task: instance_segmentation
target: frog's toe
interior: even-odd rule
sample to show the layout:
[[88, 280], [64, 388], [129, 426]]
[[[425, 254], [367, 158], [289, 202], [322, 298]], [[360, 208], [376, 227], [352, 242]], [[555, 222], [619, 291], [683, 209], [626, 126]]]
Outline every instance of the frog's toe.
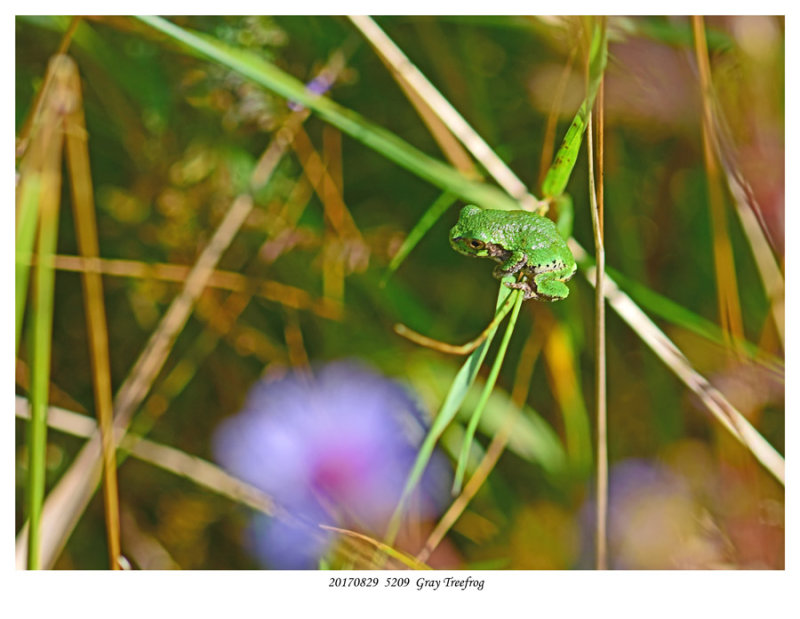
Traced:
[[524, 280], [519, 282], [504, 282], [507, 287], [514, 289], [522, 290], [524, 293], [524, 301], [532, 298], [537, 298], [536, 293], [528, 280]]

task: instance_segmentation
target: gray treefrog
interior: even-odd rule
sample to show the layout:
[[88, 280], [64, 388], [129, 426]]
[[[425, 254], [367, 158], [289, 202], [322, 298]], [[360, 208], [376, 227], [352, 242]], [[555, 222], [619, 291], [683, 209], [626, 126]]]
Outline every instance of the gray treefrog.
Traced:
[[488, 257], [499, 263], [493, 271], [494, 277], [501, 279], [507, 275], [521, 273], [525, 277], [519, 282], [506, 282], [507, 287], [524, 290], [524, 299], [555, 301], [568, 297], [569, 289], [565, 284], [576, 272], [575, 260], [566, 243], [550, 219], [523, 210], [513, 211], [483, 209], [470, 204], [461, 210], [458, 221], [450, 232], [450, 242], [453, 249], [465, 255], [477, 257]]

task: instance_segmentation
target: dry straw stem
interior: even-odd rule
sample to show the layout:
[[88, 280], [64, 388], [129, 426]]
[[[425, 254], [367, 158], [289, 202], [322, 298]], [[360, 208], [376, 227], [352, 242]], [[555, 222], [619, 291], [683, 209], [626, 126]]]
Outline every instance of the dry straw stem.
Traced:
[[373, 20], [367, 16], [350, 16], [349, 18], [368, 40], [380, 55], [391, 67], [398, 78], [417, 94], [444, 123], [448, 128], [509, 194], [519, 201], [526, 210], [533, 211], [539, 209], [539, 203], [528, 191], [524, 184], [494, 152], [480, 136]]
[[[386, 36], [382, 31], [378, 33], [368, 26], [366, 30], [362, 29], [362, 33], [372, 42], [379, 56], [418, 113], [442, 151], [453, 166], [469, 178], [477, 179], [481, 176], [469, 155], [425, 99], [398, 70], [383, 50], [391, 51], [391, 40], [388, 48], [385, 43]], [[358, 21], [362, 18], [356, 17], [351, 17], [355, 25], [360, 28]], [[395, 53], [394, 60], [399, 59]], [[373, 24], [371, 18], [366, 18]], [[371, 38], [371, 34], [377, 35]]]
[[706, 172], [713, 237], [713, 252], [717, 285], [718, 305], [721, 326], [730, 346], [734, 347], [736, 341], [743, 339], [743, 328], [733, 252], [728, 231], [718, 165], [711, 144], [711, 128], [712, 124], [710, 96], [710, 72], [702, 16], [694, 16], [692, 20], [695, 38], [695, 49], [703, 95], [703, 115], [702, 132], [704, 161]]
[[[16, 156], [19, 158], [23, 157], [29, 145], [31, 133], [35, 124], [41, 113], [44, 102], [44, 98], [50, 87], [54, 76], [52, 72], [48, 71], [45, 75], [44, 80], [31, 105], [31, 110], [26, 118], [18, 135], [17, 143]], [[54, 57], [61, 55], [66, 54], [74, 34], [82, 18], [74, 16], [62, 38]]]
[[[116, 461], [112, 427], [113, 407], [107, 325], [101, 274], [87, 271], [82, 274], [86, 320], [90, 346], [95, 405], [101, 431], [103, 458], [104, 492], [109, 558], [112, 570], [120, 569], [120, 532]], [[65, 67], [75, 100], [73, 110], [64, 118], [67, 159], [71, 179], [72, 199], [79, 248], [85, 260], [90, 263], [99, 256], [99, 246], [89, 159], [88, 140], [83, 110], [80, 79], [76, 63], [66, 57]]]
[[[595, 277], [595, 386], [597, 429], [596, 514], [595, 566], [599, 570], [607, 569], [607, 520], [608, 498], [608, 458], [607, 435], [605, 304], [604, 291], [605, 259], [601, 212], [598, 202], [598, 190], [602, 195], [602, 183], [598, 189], [595, 181], [594, 164], [595, 155], [594, 151], [592, 113], [588, 115], [587, 138], [590, 209], [593, 227], [596, 260]], [[602, 110], [602, 96], [598, 100], [598, 110]], [[599, 131], [599, 141], [602, 141], [602, 135]]]
[[[275, 281], [252, 278], [237, 272], [214, 270], [208, 278], [206, 286], [241, 293], [250, 292], [267, 300], [279, 303], [289, 308], [311, 311], [321, 317], [333, 320], [341, 319], [342, 306], [327, 299], [315, 299], [305, 290]], [[128, 277], [183, 283], [191, 271], [192, 266], [161, 263], [147, 263], [131, 260], [98, 258], [90, 261], [78, 256], [58, 255], [55, 259], [55, 268], [67, 271], [100, 273], [113, 276]]]

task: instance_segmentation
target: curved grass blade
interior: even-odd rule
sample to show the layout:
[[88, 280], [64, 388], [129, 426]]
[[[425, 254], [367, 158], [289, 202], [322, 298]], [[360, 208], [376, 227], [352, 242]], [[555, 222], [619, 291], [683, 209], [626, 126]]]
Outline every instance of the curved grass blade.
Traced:
[[396, 560], [410, 569], [419, 570], [431, 570], [432, 568], [414, 557], [407, 554], [364, 534], [354, 531], [328, 525], [320, 524], [320, 528], [337, 533], [341, 535], [360, 540], [374, 547], [379, 551]]
[[224, 65], [281, 96], [305, 106], [342, 131], [423, 179], [465, 200], [488, 208], [515, 210], [519, 208], [518, 202], [496, 187], [469, 180], [453, 168], [415, 148], [391, 132], [327, 98], [310, 93], [303, 83], [254, 53], [232, 47], [218, 40], [180, 27], [162, 18], [153, 16], [138, 16], [139, 20], [179, 42], [193, 54], [213, 60]]
[[595, 18], [593, 33], [589, 57], [589, 78], [586, 96], [574, 118], [556, 155], [554, 162], [548, 171], [542, 186], [542, 192], [545, 198], [553, 198], [563, 194], [579, 154], [583, 135], [586, 129], [588, 116], [592, 108], [599, 85], [605, 70], [607, 59], [607, 40], [605, 23], [599, 18]]
[[437, 199], [425, 212], [417, 223], [408, 234], [406, 238], [397, 252], [390, 261], [385, 274], [381, 280], [380, 285], [384, 287], [386, 282], [402, 263], [415, 246], [446, 211], [456, 200], [457, 196], [448, 192], [444, 192]]
[[[416, 459], [391, 519], [384, 540], [390, 546], [398, 533], [404, 510], [406, 501], [418, 483], [426, 466], [432, 455], [435, 445], [442, 433], [457, 413], [467, 393], [475, 380], [476, 376], [496, 332], [496, 328], [488, 334], [485, 340], [465, 361], [452, 384], [449, 391], [420, 448]], [[496, 305], [498, 312], [502, 307], [513, 290], [501, 284]]]
[[498, 309], [493, 319], [481, 333], [474, 339], [461, 345], [453, 345], [430, 338], [414, 331], [402, 324], [396, 324], [394, 328], [395, 332], [399, 335], [422, 346], [430, 348], [446, 354], [465, 355], [472, 352], [486, 339], [489, 334], [493, 332], [506, 315], [512, 308], [514, 300], [509, 296], [505, 303]]
[[472, 442], [473, 442], [476, 429], [482, 413], [495, 384], [507, 350], [508, 344], [513, 333], [525, 294], [521, 290], [516, 290], [513, 310], [494, 362], [478, 403], [474, 409], [468, 425], [459, 457], [452, 491], [453, 495], [458, 495], [461, 489]]

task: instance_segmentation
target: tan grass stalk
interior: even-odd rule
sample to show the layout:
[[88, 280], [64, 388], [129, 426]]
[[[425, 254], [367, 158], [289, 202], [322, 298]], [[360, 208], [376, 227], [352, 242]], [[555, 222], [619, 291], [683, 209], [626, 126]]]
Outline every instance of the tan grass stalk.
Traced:
[[[250, 292], [255, 295], [293, 309], [308, 310], [324, 318], [340, 320], [342, 312], [341, 305], [326, 299], [315, 299], [305, 290], [276, 281], [257, 279], [236, 272], [215, 270], [209, 276], [206, 286], [236, 292]], [[162, 281], [184, 283], [191, 271], [192, 266], [161, 263], [147, 263], [131, 260], [98, 258], [90, 261], [78, 256], [59, 255], [55, 257], [55, 268], [67, 271], [101, 273], [106, 275], [147, 279], [150, 278]]]
[[[588, 117], [587, 136], [590, 208], [594, 234], [596, 266], [595, 271], [595, 395], [597, 433], [596, 498], [595, 565], [597, 570], [604, 570], [608, 568], [607, 547], [608, 479], [608, 466], [606, 388], [606, 350], [604, 282], [605, 264], [604, 241], [598, 195], [598, 191], [602, 193], [602, 185], [598, 188], [595, 181], [594, 164], [595, 154], [593, 142], [593, 116], [591, 112]], [[602, 99], [598, 99], [598, 110], [602, 105]]]
[[692, 22], [695, 40], [695, 50], [703, 99], [703, 121], [702, 125], [703, 149], [709, 197], [709, 207], [712, 221], [714, 262], [717, 282], [718, 305], [721, 326], [730, 346], [734, 348], [736, 339], [743, 339], [743, 328], [733, 252], [727, 226], [727, 219], [724, 207], [719, 168], [712, 145], [711, 78], [702, 16], [692, 16]]
[[[103, 459], [103, 490], [110, 566], [112, 570], [120, 570], [120, 523], [116, 460], [112, 428], [113, 406], [107, 324], [102, 279], [100, 273], [87, 271], [82, 274], [86, 322], [89, 338], [95, 405], [101, 432]], [[72, 92], [75, 98], [75, 105], [65, 119], [66, 152], [70, 175], [78, 245], [85, 260], [90, 263], [100, 255], [88, 147], [88, 135], [86, 130], [82, 100], [80, 78], [76, 64], [70, 59], [67, 64]]]

